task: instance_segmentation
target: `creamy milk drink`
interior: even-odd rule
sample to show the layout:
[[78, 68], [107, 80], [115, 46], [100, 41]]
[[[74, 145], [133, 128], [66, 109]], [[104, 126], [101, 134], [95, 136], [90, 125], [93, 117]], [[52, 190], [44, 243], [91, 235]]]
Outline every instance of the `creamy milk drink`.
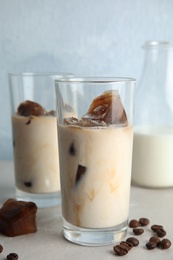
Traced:
[[[61, 197], [63, 232], [64, 237], [68, 240], [74, 243], [87, 246], [110, 245], [124, 239], [127, 233], [128, 225], [131, 179], [133, 135], [133, 98], [134, 94], [135, 80], [130, 78], [118, 78], [114, 77], [110, 78], [96, 78], [87, 77], [83, 78], [76, 78], [55, 80], [55, 87], [57, 102], [57, 111], [59, 156], [60, 168]], [[74, 110], [76, 114], [66, 114]]]
[[[73, 117], [64, 119], [64, 124], [59, 124], [58, 129], [59, 136], [60, 158], [62, 204], [63, 218], [69, 223], [76, 226], [86, 228], [105, 228], [119, 225], [127, 221], [129, 208], [131, 169], [132, 142], [133, 138], [133, 128], [129, 124], [118, 93], [117, 91], [109, 91], [96, 98], [91, 105], [86, 115], [78, 119]], [[116, 113], [111, 112], [116, 109]]]
[[15, 170], [16, 187], [20, 190], [26, 192], [30, 193], [41, 194], [59, 191], [60, 189], [59, 164], [59, 155], [57, 143], [57, 122], [56, 117], [54, 111], [47, 112], [38, 104], [34, 102], [30, 101], [25, 101], [19, 105], [17, 113], [13, 114], [12, 119], [13, 138]]

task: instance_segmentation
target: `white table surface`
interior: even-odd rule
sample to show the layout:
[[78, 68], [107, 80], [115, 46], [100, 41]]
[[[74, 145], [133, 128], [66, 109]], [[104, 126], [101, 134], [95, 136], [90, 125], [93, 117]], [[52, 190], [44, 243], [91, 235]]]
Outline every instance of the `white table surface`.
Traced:
[[[67, 259], [74, 260], [78, 259], [85, 260], [91, 259], [96, 260], [111, 260], [115, 259], [138, 260], [142, 260], [147, 259], [152, 260], [173, 260], [173, 188], [165, 189], [147, 189], [132, 186], [131, 192], [130, 213], [129, 219], [133, 218], [138, 219], [141, 217], [146, 217], [150, 219], [150, 224], [145, 228], [145, 232], [141, 236], [136, 236], [140, 240], [140, 245], [132, 249], [126, 256], [120, 257], [116, 256], [113, 251], [113, 245], [98, 247], [86, 247], [73, 244], [65, 240], [62, 235], [61, 207], [55, 207], [43, 209], [39, 209], [37, 213], [37, 223], [38, 231], [33, 234], [25, 235], [12, 238], [0, 235], [0, 244], [2, 244], [4, 248], [3, 252], [0, 255], [0, 260], [6, 260], [6, 255], [11, 252], [15, 252], [19, 255], [19, 259], [26, 260], [42, 260], [46, 259], [53, 260], [69, 260]], [[0, 161], [0, 206], [9, 198], [15, 198], [14, 185], [14, 179], [13, 162], [8, 162]], [[153, 224], [162, 224], [167, 232], [166, 238], [169, 238], [172, 242], [172, 247], [166, 250], [161, 250], [157, 248], [153, 250], [147, 250], [145, 245], [152, 234], [150, 227]], [[130, 228], [126, 238], [130, 236], [134, 236]]]

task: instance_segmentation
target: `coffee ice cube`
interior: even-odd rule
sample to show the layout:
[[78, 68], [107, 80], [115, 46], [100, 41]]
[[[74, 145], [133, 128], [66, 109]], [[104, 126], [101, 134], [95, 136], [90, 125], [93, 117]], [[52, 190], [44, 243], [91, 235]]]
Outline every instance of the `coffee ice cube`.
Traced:
[[127, 125], [127, 118], [126, 113], [123, 107], [120, 96], [119, 95], [117, 90], [112, 90], [114, 91], [107, 91], [105, 92], [101, 95], [95, 98], [91, 104], [87, 113], [82, 118], [87, 118], [95, 121], [104, 122], [108, 125], [112, 124], [116, 124]]
[[22, 102], [19, 106], [17, 110], [17, 113], [22, 116], [28, 117], [31, 116], [41, 116], [46, 115], [46, 110], [39, 104], [38, 103], [27, 100], [23, 102]]
[[7, 236], [12, 237], [23, 235], [36, 232], [37, 231], [36, 220], [36, 216], [37, 208], [36, 204], [32, 202], [18, 201], [17, 201], [13, 199], [8, 199], [3, 205], [0, 210], [0, 233], [1, 233]]
[[85, 127], [94, 127], [101, 126], [105, 126], [107, 125], [104, 121], [100, 120], [95, 120], [88, 118], [81, 118], [78, 123], [80, 125], [78, 126]]
[[75, 156], [77, 152], [76, 149], [74, 141], [70, 144], [69, 150], [69, 154], [72, 156]]
[[64, 120], [64, 124], [71, 125], [78, 125], [78, 119], [74, 117], [68, 117], [70, 118], [65, 118]]
[[76, 174], [75, 184], [78, 184], [79, 182], [86, 172], [86, 170], [87, 170], [85, 166], [79, 164], [78, 167]]

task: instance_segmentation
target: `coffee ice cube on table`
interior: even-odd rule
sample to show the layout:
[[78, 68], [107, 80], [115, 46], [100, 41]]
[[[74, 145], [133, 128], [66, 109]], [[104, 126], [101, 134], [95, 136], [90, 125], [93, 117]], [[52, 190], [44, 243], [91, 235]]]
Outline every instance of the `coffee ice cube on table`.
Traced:
[[36, 232], [37, 231], [36, 218], [37, 208], [36, 204], [32, 202], [18, 201], [17, 201], [13, 199], [8, 199], [3, 205], [0, 210], [0, 233], [10, 237], [14, 237], [16, 236], [23, 235]]

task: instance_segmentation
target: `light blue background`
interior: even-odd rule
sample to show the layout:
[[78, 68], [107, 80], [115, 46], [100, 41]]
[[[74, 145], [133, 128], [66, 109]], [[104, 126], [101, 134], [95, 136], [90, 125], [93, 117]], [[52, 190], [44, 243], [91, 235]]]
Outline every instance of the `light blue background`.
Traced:
[[127, 76], [136, 78], [138, 83], [142, 69], [144, 54], [141, 47], [145, 41], [152, 40], [173, 40], [173, 0], [0, 0], [0, 159], [8, 159], [12, 158], [12, 145], [9, 94], [8, 89], [8, 78], [7, 76], [9, 72], [34, 72], [36, 71], [41, 72], [48, 71], [71, 72], [80, 76]]

